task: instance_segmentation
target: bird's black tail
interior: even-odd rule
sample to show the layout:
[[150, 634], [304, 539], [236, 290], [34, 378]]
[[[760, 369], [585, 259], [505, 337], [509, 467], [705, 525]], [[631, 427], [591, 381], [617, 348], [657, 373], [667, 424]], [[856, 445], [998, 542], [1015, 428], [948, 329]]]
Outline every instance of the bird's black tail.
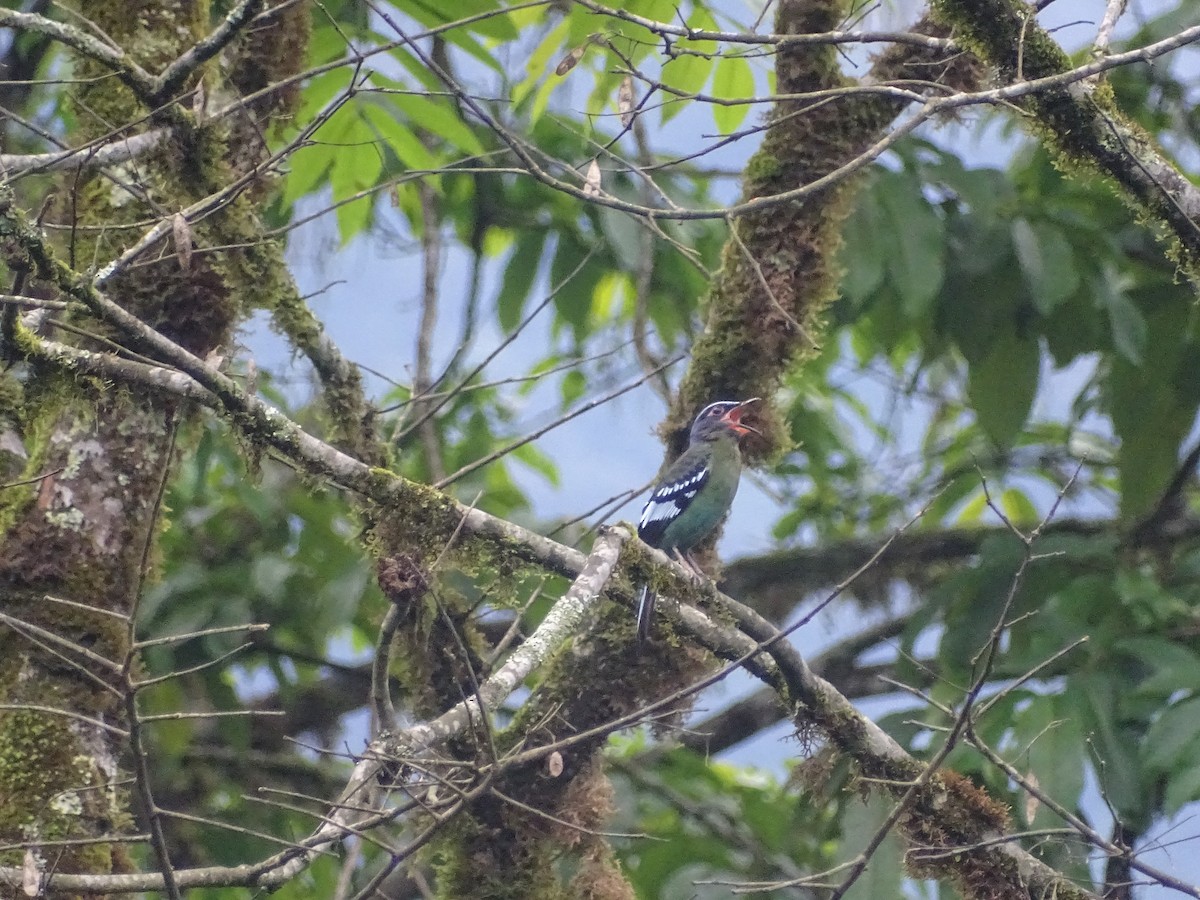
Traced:
[[640, 643], [648, 640], [654, 615], [654, 610], [657, 594], [647, 585], [643, 585], [639, 599], [637, 611], [637, 638]]

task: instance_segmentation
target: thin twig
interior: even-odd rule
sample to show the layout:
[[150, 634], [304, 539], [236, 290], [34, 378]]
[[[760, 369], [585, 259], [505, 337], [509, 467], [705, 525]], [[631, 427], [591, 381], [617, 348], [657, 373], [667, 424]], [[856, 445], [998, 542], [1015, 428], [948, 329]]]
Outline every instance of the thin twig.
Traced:
[[[430, 186], [424, 181], [417, 186], [423, 215], [421, 237], [422, 259], [422, 282], [421, 311], [416, 350], [414, 386], [414, 395], [422, 398], [431, 388], [431, 353], [438, 312], [438, 279], [440, 274], [441, 246], [440, 221], [434, 194]], [[414, 408], [421, 421], [418, 432], [432, 481], [439, 482], [447, 476], [437, 427], [432, 414], [425, 415], [427, 403], [418, 400]]]
[[436, 483], [435, 488], [443, 489], [468, 474], [490, 463], [539, 438], [548, 432], [638, 387], [659, 372], [684, 359], [687, 354], [680, 354], [663, 363], [655, 370], [644, 374], [633, 381], [598, 398], [585, 402], [571, 412], [467, 465]]

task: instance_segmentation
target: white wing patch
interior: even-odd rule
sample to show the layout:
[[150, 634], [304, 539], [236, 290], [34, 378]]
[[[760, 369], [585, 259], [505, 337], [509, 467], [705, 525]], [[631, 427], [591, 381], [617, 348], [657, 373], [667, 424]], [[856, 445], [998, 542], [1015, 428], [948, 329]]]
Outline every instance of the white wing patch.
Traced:
[[663, 484], [654, 490], [644, 508], [639, 523], [639, 533], [643, 540], [655, 545], [669, 524], [683, 512], [695, 497], [710, 471], [706, 465], [687, 474], [681, 479]]

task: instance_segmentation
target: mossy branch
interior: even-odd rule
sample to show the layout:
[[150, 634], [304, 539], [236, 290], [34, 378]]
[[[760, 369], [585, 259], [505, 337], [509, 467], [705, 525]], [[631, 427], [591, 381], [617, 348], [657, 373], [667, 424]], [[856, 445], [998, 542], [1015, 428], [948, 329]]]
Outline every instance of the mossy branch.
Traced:
[[[773, 395], [787, 373], [817, 347], [822, 329], [820, 313], [835, 295], [840, 274], [836, 258], [855, 185], [853, 174], [881, 152], [888, 125], [906, 106], [931, 92], [973, 89], [979, 82], [979, 66], [966, 63], [941, 26], [924, 19], [910, 31], [911, 42], [891, 46], [882, 54], [861, 84], [881, 87], [879, 91], [860, 90], [840, 72], [836, 47], [799, 41], [808, 32], [830, 32], [845, 13], [840, 3], [790, 0], [779, 5], [775, 27], [779, 39], [776, 69], [779, 95], [806, 99], [781, 99], [770, 114], [770, 126], [762, 145], [747, 164], [740, 206], [751, 208], [730, 218], [730, 237], [720, 271], [709, 289], [705, 330], [692, 349], [692, 361], [668, 418], [661, 428], [671, 458], [682, 452], [694, 412], [712, 400]], [[766, 456], [783, 445], [782, 428], [765, 405], [765, 442], [747, 447], [750, 457]], [[761, 209], [752, 207], [760, 198], [777, 197], [822, 184], [829, 185], [794, 202]], [[911, 79], [914, 88], [899, 90], [882, 88]]]
[[[1200, 192], [1161, 151], [1151, 136], [1117, 109], [1111, 90], [1106, 84], [1077, 80], [1028, 94], [1016, 102], [1032, 115], [1026, 123], [1057, 156], [1064, 168], [1096, 171], [1113, 179], [1136, 210], [1162, 224], [1180, 263], [1192, 278], [1200, 277]], [[932, 14], [951, 29], [959, 42], [997, 70], [1002, 83], [1014, 85], [1072, 72], [1071, 59], [1036, 20], [1036, 10], [1022, 0], [933, 0]], [[1200, 40], [1200, 28], [1190, 28], [1169, 40], [1174, 47]], [[1144, 62], [1152, 59], [1145, 48]], [[1139, 51], [1121, 55], [1138, 57]]]
[[264, 0], [241, 0], [230, 11], [214, 31], [196, 43], [171, 63], [148, 85], [151, 99], [154, 103], [163, 103], [173, 99], [173, 95], [196, 69], [212, 58], [237, 37], [245, 25], [262, 7]]
[[[298, 425], [265, 403], [245, 393], [235, 382], [157, 333], [111, 301], [54, 257], [38, 233], [0, 192], [0, 235], [22, 247], [44, 278], [174, 366], [179, 372], [145, 367], [159, 388], [167, 391], [185, 385], [186, 394], [218, 410], [247, 436], [272, 448], [309, 474], [330, 478], [379, 503], [384, 511], [406, 511], [431, 532], [448, 537], [461, 521], [464, 533], [497, 552], [541, 566], [555, 573], [576, 576], [586, 567], [584, 555], [499, 518], [462, 506], [434, 489], [408, 482], [391, 473], [372, 468], [305, 433]], [[767, 650], [777, 665], [752, 667], [797, 709], [798, 722], [816, 723], [867, 772], [915, 775], [922, 766], [832, 687], [812, 673], [797, 652], [783, 641], [775, 641]], [[749, 637], [733, 628], [714, 623], [707, 615], [685, 604], [665, 604], [664, 615], [676, 621], [679, 632], [725, 659], [747, 659], [757, 640], [769, 639], [775, 632], [765, 620], [729, 598], [717, 599]], [[1058, 885], [1061, 877], [1019, 848], [1005, 844], [972, 851], [972, 859], [995, 859], [998, 872], [1018, 861], [1022, 869], [1046, 884]], [[61, 887], [111, 891], [155, 889], [162, 876], [65, 876]], [[217, 882], [212, 871], [178, 872], [179, 884], [259, 884], [265, 870], [260, 866], [223, 869], [226, 881]], [[644, 548], [635, 573], [662, 579], [687, 579], [683, 570], [660, 553]], [[57, 364], [102, 367], [114, 358], [60, 346], [50, 360]], [[964, 799], [960, 807], [949, 806], [963, 822], [973, 822], [973, 808]], [[0, 883], [16, 884], [21, 872], [0, 869]], [[990, 825], [985, 820], [962, 832], [964, 836], [983, 834]], [[28, 335], [27, 346], [36, 349], [38, 339]], [[956, 804], [954, 791], [948, 790], [946, 803]], [[616, 658], [620, 649], [613, 645], [609, 656]], [[117, 360], [123, 368], [140, 365]]]
[[131, 59], [123, 49], [112, 46], [73, 26], [55, 21], [34, 13], [28, 13], [0, 8], [0, 27], [8, 27], [18, 31], [26, 31], [44, 35], [111, 69], [118, 78], [141, 98], [149, 98], [152, 94], [153, 76]]

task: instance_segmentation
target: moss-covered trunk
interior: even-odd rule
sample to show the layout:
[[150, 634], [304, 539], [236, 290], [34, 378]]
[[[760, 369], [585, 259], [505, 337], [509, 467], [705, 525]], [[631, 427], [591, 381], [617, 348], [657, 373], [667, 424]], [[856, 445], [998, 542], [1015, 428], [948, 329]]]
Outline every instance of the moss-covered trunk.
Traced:
[[[836, 250], [855, 184], [847, 179], [802, 201], [777, 204], [735, 219], [738, 237], [726, 243], [723, 268], [709, 289], [705, 325], [665, 431], [669, 459], [681, 452], [694, 411], [712, 400], [772, 395], [798, 357], [811, 348], [820, 327], [819, 314], [837, 290]], [[599, 831], [611, 811], [610, 788], [598, 755], [606, 740], [600, 732], [562, 752], [563, 772], [549, 775], [542, 761], [507, 771], [496, 782], [498, 792], [481, 796], [438, 844], [442, 896], [459, 898], [633, 896]], [[517, 721], [496, 738], [501, 755], [519, 740], [523, 749], [570, 738], [631, 714], [705, 676], [715, 664], [713, 655], [668, 633], [663, 625], [653, 646], [632, 649], [632, 620], [627, 609], [610, 606], [590, 630], [551, 661], [542, 684]], [[777, 102], [762, 146], [750, 161], [744, 179], [743, 200], [782, 194], [806, 186], [839, 169], [880, 138], [903, 104], [874, 95], [847, 95], [835, 101], [793, 99]], [[779, 93], [794, 96], [848, 85], [833, 46], [791, 45], [779, 49], [776, 66]], [[921, 79], [962, 81], [974, 76], [938, 49], [900, 47], [881, 56], [872, 75], [878, 80], [920, 73]], [[777, 5], [776, 32], [798, 34], [836, 30], [850, 8], [843, 0], [783, 0]], [[766, 421], [767, 444], [780, 442], [778, 424]], [[761, 455], [767, 448], [757, 445], [751, 455]]]
[[[121, 844], [90, 840], [132, 829], [127, 777], [118, 770], [127, 751], [123, 737], [132, 630], [128, 627], [157, 531], [162, 487], [171, 466], [174, 435], [189, 410], [170, 399], [114, 389], [113, 385], [34, 368], [18, 378], [6, 373], [6, 446], [22, 441], [27, 483], [0, 492], [0, 777], [0, 844], [70, 842], [32, 849], [43, 870], [100, 874], [129, 868]], [[191, 91], [202, 72], [209, 89], [226, 70], [236, 90], [242, 70], [273, 80], [303, 62], [308, 10], [301, 4], [279, 17], [273, 30], [233, 45], [223, 71], [211, 64], [182, 85], [175, 104], [136, 95], [94, 60], [74, 59], [74, 75], [86, 79], [74, 94], [75, 143], [109, 133], [117, 125], [137, 130], [167, 124], [172, 135], [133, 167], [65, 179], [42, 207], [43, 221], [64, 226], [58, 253], [79, 270], [115, 258], [148, 229], [234, 181], [262, 157], [262, 133], [277, 101], [264, 101], [233, 123], [195, 121]], [[260, 229], [252, 200], [241, 192], [213, 215], [153, 247], [104, 285], [110, 298], [202, 358], [225, 345], [254, 298], [267, 302], [289, 283], [279, 247], [258, 240]], [[77, 10], [146, 71], [157, 74], [211, 28], [205, 0], [86, 0]], [[81, 314], [52, 336], [102, 351], [129, 338]], [[7, 244], [3, 249], [10, 276], [21, 277], [21, 254]], [[23, 851], [0, 852], [0, 865], [22, 865]], [[196, 252], [189, 260], [175, 244], [194, 241]], [[53, 295], [51, 284], [27, 287]], [[216, 253], [202, 252], [209, 247], [237, 248]]]

